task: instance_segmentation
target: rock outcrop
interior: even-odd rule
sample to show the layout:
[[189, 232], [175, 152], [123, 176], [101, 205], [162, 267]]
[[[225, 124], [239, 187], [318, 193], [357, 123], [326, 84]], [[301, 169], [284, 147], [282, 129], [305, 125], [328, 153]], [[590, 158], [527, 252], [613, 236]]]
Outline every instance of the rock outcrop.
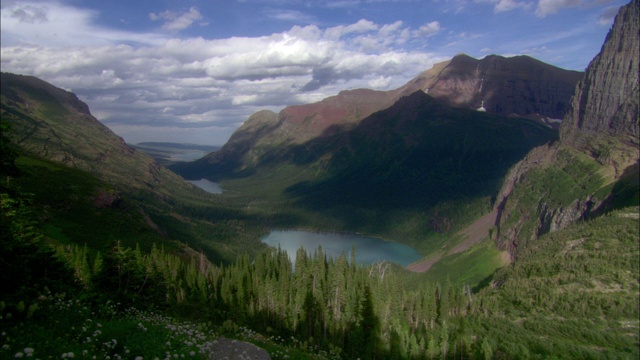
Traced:
[[564, 121], [561, 130], [561, 136], [564, 142], [578, 141], [586, 135], [594, 134], [599, 136], [605, 134], [616, 137], [633, 144], [638, 144], [638, 138], [640, 134], [638, 121], [639, 111], [639, 70], [640, 54], [639, 13], [640, 5], [639, 0], [634, 0], [621, 8], [600, 52], [591, 62], [582, 81], [577, 85], [571, 108]]
[[[560, 141], [536, 148], [510, 170], [496, 199], [495, 207], [498, 211], [496, 225], [499, 230], [497, 245], [517, 257], [517, 247], [544, 234], [562, 229], [577, 221], [591, 216], [610, 204], [619, 194], [615, 194], [618, 184], [633, 183], [633, 177], [628, 170], [638, 166], [638, 88], [639, 0], [633, 0], [621, 8], [600, 52], [589, 65], [584, 77], [577, 86], [571, 107], [563, 121]], [[605, 157], [593, 148], [604, 145], [607, 152]], [[608, 193], [604, 185], [616, 183]]]

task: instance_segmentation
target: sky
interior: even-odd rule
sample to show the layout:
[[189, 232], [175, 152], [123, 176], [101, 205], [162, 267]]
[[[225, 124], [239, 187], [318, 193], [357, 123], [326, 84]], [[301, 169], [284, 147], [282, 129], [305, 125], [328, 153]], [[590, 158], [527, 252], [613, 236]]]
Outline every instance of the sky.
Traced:
[[278, 111], [287, 106], [315, 102], [344, 90], [363, 88], [382, 90], [395, 89], [435, 64], [462, 53], [478, 58], [491, 54], [507, 56], [528, 55], [561, 68], [583, 71], [600, 49], [619, 7], [629, 2], [621, 0], [236, 0], [221, 1], [201, 0], [1, 0], [0, 66], [2, 71], [35, 76], [74, 93], [89, 106], [94, 116], [130, 144], [153, 141], [222, 145], [251, 114], [262, 109]]

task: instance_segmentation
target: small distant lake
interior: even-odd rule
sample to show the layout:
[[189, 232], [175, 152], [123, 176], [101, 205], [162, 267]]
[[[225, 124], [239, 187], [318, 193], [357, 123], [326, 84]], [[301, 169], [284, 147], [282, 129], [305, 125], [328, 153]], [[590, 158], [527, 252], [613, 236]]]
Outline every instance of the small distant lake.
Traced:
[[302, 247], [309, 254], [313, 254], [320, 245], [325, 254], [335, 259], [344, 252], [348, 257], [354, 245], [356, 250], [356, 261], [366, 265], [383, 260], [395, 263], [404, 266], [423, 258], [416, 250], [406, 245], [381, 239], [362, 236], [356, 234], [311, 232], [300, 230], [274, 230], [260, 241], [275, 248], [279, 247], [288, 253], [289, 257], [294, 265], [297, 250]]
[[208, 192], [214, 194], [222, 194], [223, 192], [222, 188], [221, 187], [218, 183], [213, 182], [203, 178], [204, 179], [196, 180], [187, 180], [187, 181]]
[[182, 152], [171, 154], [171, 155], [168, 160], [175, 161], [193, 161], [201, 158], [208, 154], [207, 152], [199, 150], [190, 150]]

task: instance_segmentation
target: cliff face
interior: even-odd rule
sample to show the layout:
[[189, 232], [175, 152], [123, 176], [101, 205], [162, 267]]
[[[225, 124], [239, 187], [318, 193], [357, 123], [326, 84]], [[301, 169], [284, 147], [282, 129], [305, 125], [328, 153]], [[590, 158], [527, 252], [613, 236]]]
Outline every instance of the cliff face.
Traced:
[[600, 52], [589, 65], [584, 77], [577, 86], [570, 108], [562, 124], [560, 141], [534, 149], [525, 158], [510, 170], [497, 197], [495, 205], [499, 215], [496, 224], [499, 230], [497, 245], [517, 256], [518, 247], [544, 234], [565, 228], [576, 221], [587, 218], [599, 212], [602, 208], [619, 202], [626, 204], [638, 204], [638, 191], [637, 170], [639, 156], [638, 145], [638, 88], [639, 0], [635, 0], [621, 8]]
[[599, 135], [606, 134], [620, 138], [633, 144], [637, 144], [639, 135], [638, 116], [639, 101], [638, 92], [640, 39], [639, 28], [639, 0], [634, 0], [629, 4], [621, 8], [600, 52], [591, 62], [582, 81], [577, 86], [571, 109], [564, 120], [561, 130], [562, 140], [568, 142], [574, 142], [587, 135], [594, 134]]

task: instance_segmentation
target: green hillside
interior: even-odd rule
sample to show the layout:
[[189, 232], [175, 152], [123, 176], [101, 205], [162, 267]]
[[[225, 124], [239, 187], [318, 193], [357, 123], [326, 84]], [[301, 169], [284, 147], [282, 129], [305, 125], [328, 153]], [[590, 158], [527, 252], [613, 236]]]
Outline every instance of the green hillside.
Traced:
[[[311, 210], [292, 194], [287, 173], [313, 181], [316, 168], [326, 173], [340, 162], [306, 166], [308, 157], [290, 157], [286, 166], [264, 168], [254, 176], [232, 180], [225, 196], [186, 191], [167, 197], [155, 192], [103, 180], [87, 171], [43, 159], [10, 144], [6, 136], [14, 130], [3, 126], [1, 187], [2, 193], [2, 297], [0, 301], [2, 339], [1, 357], [27, 356], [94, 355], [98, 357], [161, 357], [172, 354], [204, 359], [221, 335], [258, 344], [276, 358], [386, 358], [405, 359], [448, 358], [634, 358], [639, 355], [638, 318], [638, 207], [622, 207], [634, 202], [625, 196], [638, 193], [633, 171], [609, 183], [606, 168], [582, 152], [566, 149], [542, 170], [523, 177], [509, 199], [524, 207], [530, 189], [545, 189], [561, 207], [578, 193], [616, 194], [604, 214], [519, 244], [516, 262], [491, 274], [486, 260], [499, 254], [487, 239], [464, 253], [444, 259], [425, 275], [408, 275], [404, 269], [377, 263], [369, 267], [349, 262], [346, 256], [327, 260], [320, 251], [299, 259], [294, 272], [286, 253], [256, 245], [265, 228], [303, 224], [338, 224], [339, 219], [322, 212], [326, 202]], [[473, 203], [464, 198], [435, 206], [431, 214], [456, 214], [460, 220], [488, 210], [489, 196], [485, 194]], [[481, 137], [462, 149], [454, 158], [466, 165], [463, 154], [483, 153]], [[410, 224], [421, 215], [412, 208], [395, 211], [410, 215], [396, 226], [416, 231]], [[269, 179], [260, 190], [241, 191], [241, 187], [263, 178]], [[378, 209], [394, 209], [393, 197], [381, 197], [387, 202]], [[354, 209], [368, 203], [354, 194]], [[371, 169], [379, 169], [383, 163], [371, 158]], [[309, 183], [309, 188], [322, 190], [321, 183]], [[431, 226], [448, 226], [444, 218]], [[548, 186], [550, 175], [559, 190]], [[373, 132], [376, 122], [362, 129]], [[309, 148], [295, 154], [313, 154]], [[590, 176], [602, 170], [603, 177]], [[183, 333], [166, 329], [188, 329]], [[321, 214], [310, 222], [311, 214]]]
[[[487, 279], [477, 287], [452, 285], [446, 280], [424, 282], [403, 287], [404, 270], [373, 265], [368, 267], [349, 262], [345, 256], [327, 261], [321, 251], [299, 258], [294, 272], [285, 252], [266, 250], [251, 258], [241, 255], [234, 264], [217, 266], [196, 257], [192, 262], [162, 246], [162, 239], [146, 248], [155, 235], [150, 231], [139, 233], [142, 221], [125, 206], [106, 210], [81, 207], [85, 191], [101, 183], [81, 173], [40, 161], [19, 157], [16, 163], [22, 174], [2, 183], [2, 256], [3, 296], [0, 303], [3, 337], [2, 358], [32, 351], [37, 356], [82, 355], [159, 357], [169, 353], [207, 359], [206, 346], [215, 346], [214, 340], [220, 335], [253, 342], [269, 350], [273, 358], [284, 358], [284, 353], [295, 358], [384, 358], [407, 359], [442, 358], [636, 358], [639, 354], [638, 262], [639, 206], [624, 208], [539, 238], [521, 247], [518, 261]], [[108, 229], [93, 222], [92, 217], [107, 222], [120, 218], [122, 241], [111, 242], [98, 256], [80, 242], [101, 236], [95, 231], [86, 237], [62, 227], [38, 226], [38, 217], [48, 213], [53, 224], [77, 209], [87, 212], [75, 225]], [[68, 206], [56, 210], [43, 194], [20, 193], [37, 169], [65, 175], [72, 190]], [[37, 176], [30, 179], [50, 182], [52, 178]]]
[[[530, 149], [557, 138], [556, 131], [531, 120], [510, 118], [469, 110], [452, 108], [419, 91], [402, 99], [390, 108], [376, 113], [365, 119], [354, 129], [322, 136], [300, 145], [284, 146], [262, 146], [253, 151], [260, 154], [252, 166], [238, 167], [223, 163], [209, 164], [203, 159], [190, 164], [181, 164], [170, 167], [180, 173], [191, 174], [195, 171], [221, 182], [224, 188], [245, 208], [269, 217], [288, 219], [282, 225], [328, 230], [360, 232], [379, 236], [412, 245], [425, 255], [438, 249], [451, 239], [456, 231], [491, 209], [492, 202], [508, 169], [523, 157]], [[247, 144], [234, 142], [234, 146], [251, 146]]]

